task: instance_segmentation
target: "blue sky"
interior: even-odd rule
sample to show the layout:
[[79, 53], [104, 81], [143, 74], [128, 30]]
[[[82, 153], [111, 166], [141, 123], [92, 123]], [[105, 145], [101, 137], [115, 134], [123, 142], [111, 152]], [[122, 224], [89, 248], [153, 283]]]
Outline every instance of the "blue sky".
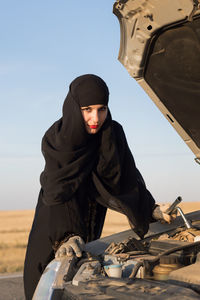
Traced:
[[75, 1], [63, 0], [55, 1], [49, 0], [37, 1], [8, 0], [0, 2], [0, 38], [1, 42], [0, 69], [0, 91], [1, 113], [0, 123], [1, 133], [0, 164], [0, 179], [1, 183], [0, 194], [0, 210], [21, 209], [33, 209], [36, 204], [40, 186], [39, 177], [44, 165], [44, 161], [40, 150], [41, 138], [50, 125], [61, 116], [63, 101], [67, 93], [70, 82], [77, 76], [87, 73], [93, 73], [102, 77], [108, 84], [110, 91], [110, 107], [113, 118], [122, 124], [137, 165], [157, 202], [172, 202], [177, 196], [181, 195], [184, 201], [199, 201], [199, 180], [200, 166], [194, 162], [194, 155], [145, 93], [120, 63], [117, 59], [120, 41], [120, 27], [117, 19], [112, 12], [113, 0], [90, 0], [86, 1], [80, 0]]

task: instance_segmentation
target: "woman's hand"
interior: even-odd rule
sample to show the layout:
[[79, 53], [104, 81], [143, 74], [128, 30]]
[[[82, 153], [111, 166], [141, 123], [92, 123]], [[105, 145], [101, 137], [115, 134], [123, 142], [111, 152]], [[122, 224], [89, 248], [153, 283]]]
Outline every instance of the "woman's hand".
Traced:
[[177, 215], [177, 211], [176, 210], [171, 214], [166, 213], [167, 210], [170, 206], [170, 204], [160, 204], [162, 205], [158, 205], [153, 211], [153, 214], [152, 215], [155, 220], [158, 220], [162, 222], [160, 223], [170, 223], [175, 219]]
[[82, 256], [82, 252], [85, 248], [85, 244], [82, 238], [78, 236], [74, 236], [70, 238], [69, 239], [68, 241], [63, 243], [58, 249], [55, 255], [56, 258], [67, 256], [70, 257], [75, 256], [80, 257]]

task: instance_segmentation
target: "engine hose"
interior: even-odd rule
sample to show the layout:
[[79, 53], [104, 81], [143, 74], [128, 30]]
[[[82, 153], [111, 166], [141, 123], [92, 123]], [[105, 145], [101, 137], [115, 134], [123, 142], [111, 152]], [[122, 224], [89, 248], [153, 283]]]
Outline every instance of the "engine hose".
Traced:
[[135, 276], [136, 276], [138, 271], [140, 267], [144, 266], [143, 262], [141, 261], [142, 262], [138, 262], [138, 264], [136, 264], [131, 273], [129, 277], [130, 278], [135, 278]]
[[174, 248], [167, 250], [158, 255], [152, 260], [150, 261], [154, 263], [157, 262], [160, 258], [160, 257], [171, 254], [177, 251], [183, 250], [196, 246], [200, 246], [200, 241], [196, 241], [198, 242], [194, 242], [186, 245], [180, 246], [178, 246]]

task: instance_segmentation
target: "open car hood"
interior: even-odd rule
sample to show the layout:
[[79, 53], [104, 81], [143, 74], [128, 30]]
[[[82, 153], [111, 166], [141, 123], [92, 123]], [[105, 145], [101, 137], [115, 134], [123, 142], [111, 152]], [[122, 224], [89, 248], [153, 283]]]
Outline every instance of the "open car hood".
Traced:
[[163, 0], [159, 1], [155, 0], [117, 0], [112, 8], [120, 23], [121, 37], [119, 56], [120, 61], [128, 71], [131, 76], [136, 80], [150, 97], [170, 123], [176, 130], [192, 151], [196, 157], [196, 161], [200, 163], [200, 2], [197, 0]]

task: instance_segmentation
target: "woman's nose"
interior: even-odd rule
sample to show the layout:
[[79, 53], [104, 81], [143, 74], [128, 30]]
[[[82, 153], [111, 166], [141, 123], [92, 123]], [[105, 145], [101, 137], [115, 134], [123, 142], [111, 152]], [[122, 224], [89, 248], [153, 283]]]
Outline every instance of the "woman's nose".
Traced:
[[92, 120], [96, 123], [98, 123], [99, 119], [99, 115], [98, 111], [94, 111], [92, 115]]

